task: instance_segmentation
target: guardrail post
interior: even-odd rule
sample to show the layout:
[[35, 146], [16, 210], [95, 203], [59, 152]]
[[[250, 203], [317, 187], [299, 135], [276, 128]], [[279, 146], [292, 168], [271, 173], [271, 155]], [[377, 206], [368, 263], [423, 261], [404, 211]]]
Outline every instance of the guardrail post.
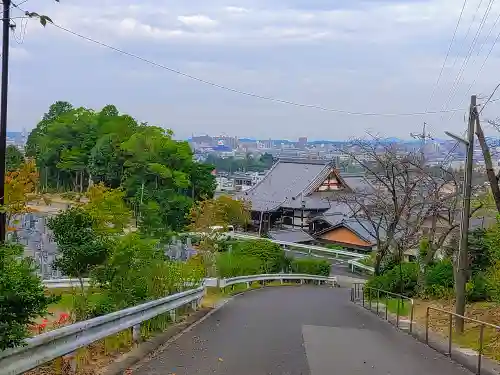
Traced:
[[193, 300], [191, 304], [192, 310], [196, 311], [198, 308], [198, 302], [197, 300]]
[[248, 282], [246, 284], [248, 290], [250, 287], [250, 282]]
[[132, 326], [132, 335], [133, 341], [136, 345], [137, 344], [141, 341], [141, 335], [140, 333], [141, 325], [139, 324]]
[[304, 279], [301, 279], [300, 282], [301, 285], [305, 284], [304, 283]]
[[63, 357], [63, 362], [65, 362], [69, 364], [69, 375], [73, 375], [76, 374], [77, 370], [77, 354], [76, 352], [72, 352]]
[[175, 310], [171, 310], [169, 311], [170, 317], [172, 322], [176, 322], [176, 310], [174, 309]]
[[283, 285], [284, 283], [283, 279], [280, 279], [280, 284]]
[[362, 306], [365, 307], [365, 299], [364, 290], [364, 286], [361, 291], [362, 293]]

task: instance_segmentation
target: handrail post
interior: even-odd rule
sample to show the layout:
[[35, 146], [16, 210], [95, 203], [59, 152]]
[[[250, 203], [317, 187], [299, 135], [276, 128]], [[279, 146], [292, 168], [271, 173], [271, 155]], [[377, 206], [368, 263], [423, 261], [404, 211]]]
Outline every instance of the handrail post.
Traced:
[[429, 342], [429, 321], [430, 307], [427, 307], [426, 312], [426, 327], [425, 331], [426, 343], [428, 346]]
[[484, 330], [484, 324], [481, 324], [479, 340], [479, 347], [478, 358], [477, 371], [477, 375], [480, 375], [481, 373], [481, 366], [483, 350], [483, 346]]
[[389, 295], [387, 291], [386, 293], [385, 314], [385, 319], [387, 322], [388, 318], [388, 309], [389, 299]]
[[401, 298], [398, 298], [397, 301], [397, 316], [396, 327], [399, 328], [400, 311], [400, 302]]
[[380, 295], [380, 291], [381, 290], [377, 289], [377, 306], [376, 311], [378, 316], [379, 314], [379, 307]]
[[364, 287], [363, 285], [362, 292], [362, 306], [365, 307], [365, 298], [364, 291]]
[[412, 333], [413, 324], [414, 314], [414, 302], [412, 298], [411, 302], [411, 306], [410, 321], [410, 325], [409, 332]]
[[450, 312], [449, 317], [449, 338], [448, 343], [449, 349], [449, 353], [450, 359], [452, 356], [452, 339], [453, 321], [453, 316]]

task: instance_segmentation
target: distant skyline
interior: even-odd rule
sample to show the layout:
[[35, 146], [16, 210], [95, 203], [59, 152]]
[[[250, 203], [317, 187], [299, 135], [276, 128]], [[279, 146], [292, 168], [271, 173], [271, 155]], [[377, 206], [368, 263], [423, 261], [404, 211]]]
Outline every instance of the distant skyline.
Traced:
[[[131, 58], [88, 42], [50, 26], [43, 28], [34, 20], [17, 20], [17, 32], [12, 36], [10, 88], [9, 130], [32, 129], [54, 101], [63, 100], [98, 110], [107, 104], [115, 104], [119, 110], [143, 121], [173, 129], [177, 138], [186, 139], [193, 133], [236, 134], [242, 137], [299, 139], [302, 135], [312, 139], [346, 139], [363, 136], [367, 132], [409, 140], [409, 134], [420, 130], [424, 121], [429, 122], [429, 130], [435, 138], [445, 138], [444, 129], [461, 134], [465, 129], [464, 121], [471, 93], [480, 93], [483, 103], [500, 80], [498, 69], [500, 45], [490, 50], [500, 30], [500, 3], [496, 2], [481, 23], [489, 2], [484, 1], [477, 12], [480, 0], [469, 0], [439, 85], [434, 89], [461, 10], [462, 1], [452, 0], [278, 0], [274, 1], [256, 0], [74, 0], [57, 3], [52, 0], [31, 0], [22, 5], [24, 9], [48, 15], [57, 23], [74, 31], [194, 76], [237, 90], [299, 103], [357, 112], [402, 113], [459, 108], [459, 112], [418, 116], [354, 116], [309, 108], [303, 108], [262, 100], [213, 87]], [[486, 119], [500, 116], [500, 101], [490, 104], [483, 114]], [[19, 10], [14, 10], [13, 18], [22, 15]], [[489, 135], [495, 135], [492, 129], [485, 129]]]

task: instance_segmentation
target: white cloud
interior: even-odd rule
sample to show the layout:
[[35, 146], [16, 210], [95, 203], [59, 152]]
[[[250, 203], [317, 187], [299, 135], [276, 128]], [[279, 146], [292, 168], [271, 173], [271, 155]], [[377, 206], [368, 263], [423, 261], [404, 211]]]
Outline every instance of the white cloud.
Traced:
[[214, 27], [218, 25], [218, 22], [205, 15], [197, 14], [198, 15], [183, 16], [179, 16], [177, 17], [180, 22], [186, 25], [191, 27], [204, 28], [210, 28]]
[[[49, 15], [57, 23], [77, 32], [198, 77], [241, 90], [288, 100], [356, 111], [412, 112], [424, 110], [439, 72], [462, 5], [458, 0], [347, 0], [335, 2], [326, 0], [89, 0], [71, 0], [55, 4], [47, 0], [31, 0], [24, 5], [29, 10]], [[340, 116], [332, 112], [300, 109], [241, 96], [196, 82], [78, 39], [52, 27], [45, 28], [30, 20], [27, 37], [20, 50], [12, 52], [13, 58], [36, 57], [27, 69], [25, 64], [12, 64], [12, 82], [20, 87], [45, 87], [44, 96], [27, 93], [12, 100], [12, 123], [30, 127], [52, 101], [66, 98], [78, 105], [91, 105], [97, 108], [111, 102], [116, 103], [121, 109], [146, 121], [172, 126], [183, 136], [198, 132], [224, 132], [237, 135], [284, 136], [308, 135], [313, 138], [344, 138], [362, 134], [366, 127], [388, 135], [405, 136], [423, 123], [423, 118], [371, 118]], [[453, 49], [431, 107], [439, 110], [445, 102], [488, 2], [484, 1], [467, 41], [462, 40], [480, 0], [470, 0]], [[478, 57], [474, 54], [464, 75], [464, 81], [450, 107], [466, 104], [466, 93], [489, 49], [489, 44]], [[498, 49], [493, 53], [473, 90], [487, 95], [498, 78]], [[438, 115], [426, 119], [452, 131], [461, 132], [462, 123], [445, 121]], [[495, 4], [484, 28], [482, 41], [500, 11], [500, 4]], [[492, 34], [492, 39], [500, 29], [500, 23]], [[488, 110], [496, 109], [493, 102]]]

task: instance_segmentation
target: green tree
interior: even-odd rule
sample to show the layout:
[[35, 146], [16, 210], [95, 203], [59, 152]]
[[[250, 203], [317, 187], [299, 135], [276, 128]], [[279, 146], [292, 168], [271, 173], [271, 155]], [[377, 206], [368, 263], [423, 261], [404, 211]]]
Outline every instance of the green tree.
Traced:
[[19, 169], [22, 164], [24, 161], [24, 157], [22, 153], [16, 146], [12, 145], [8, 145], [6, 149], [6, 168], [8, 172], [10, 172]]
[[41, 281], [35, 273], [36, 267], [31, 259], [23, 257], [23, 247], [19, 245], [9, 244], [1, 244], [0, 250], [0, 351], [21, 345], [28, 336], [28, 325], [32, 324], [34, 319], [45, 314], [50, 303], [54, 302], [56, 298], [46, 295]]
[[211, 174], [214, 169], [213, 165], [198, 163], [192, 163], [192, 166], [189, 168], [189, 172], [191, 184], [191, 197], [196, 201], [213, 198], [215, 191], [216, 187], [216, 183], [215, 176]]
[[125, 195], [123, 191], [116, 189], [110, 189], [101, 184], [91, 186], [86, 194], [89, 202], [83, 206], [85, 212], [89, 214], [93, 221], [94, 230], [101, 234], [122, 234], [127, 227], [131, 224], [132, 217], [132, 213], [125, 203], [124, 198]]
[[82, 295], [85, 294], [83, 278], [88, 277], [91, 270], [105, 261], [108, 254], [108, 244], [105, 237], [99, 235], [94, 229], [96, 222], [94, 218], [81, 207], [73, 207], [48, 220], [48, 226], [53, 232], [59, 251], [60, 255], [54, 263], [55, 267], [67, 276], [77, 278], [80, 282]]

